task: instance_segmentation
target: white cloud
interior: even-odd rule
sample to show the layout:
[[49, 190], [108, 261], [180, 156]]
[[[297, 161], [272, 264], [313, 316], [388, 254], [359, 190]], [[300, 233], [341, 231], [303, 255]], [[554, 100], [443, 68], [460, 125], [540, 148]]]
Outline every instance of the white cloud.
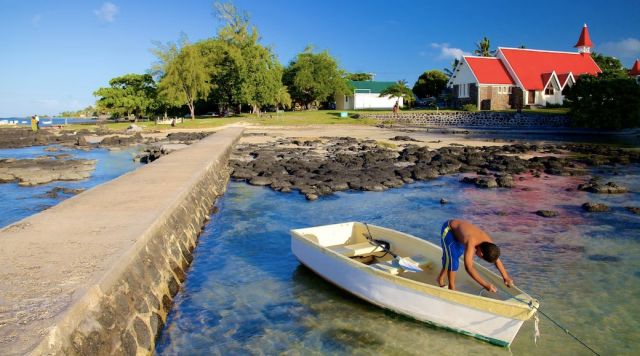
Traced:
[[37, 14], [33, 16], [31, 20], [32, 25], [37, 26], [40, 22], [42, 20], [42, 16], [41, 14]]
[[115, 17], [118, 12], [119, 12], [119, 8], [117, 6], [110, 2], [105, 2], [99, 10], [94, 10], [94, 14], [101, 20], [107, 22], [111, 22], [115, 21]]
[[611, 55], [618, 57], [627, 58], [635, 57], [640, 55], [640, 40], [635, 38], [629, 38], [616, 42], [608, 42], [604, 43], [601, 47], [604, 54]]
[[440, 50], [436, 58], [441, 60], [448, 59], [455, 59], [455, 58], [459, 59], [465, 55], [471, 55], [471, 53], [465, 51], [459, 48], [450, 47], [448, 43], [431, 43], [431, 47]]

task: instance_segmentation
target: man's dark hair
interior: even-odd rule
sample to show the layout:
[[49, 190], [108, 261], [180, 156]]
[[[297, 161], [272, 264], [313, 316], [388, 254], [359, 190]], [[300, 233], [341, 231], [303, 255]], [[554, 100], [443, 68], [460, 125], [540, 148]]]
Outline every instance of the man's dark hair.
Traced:
[[493, 263], [499, 258], [500, 254], [500, 248], [496, 245], [492, 243], [488, 242], [483, 242], [478, 245], [478, 247], [482, 253], [482, 255], [483, 259], [490, 263]]

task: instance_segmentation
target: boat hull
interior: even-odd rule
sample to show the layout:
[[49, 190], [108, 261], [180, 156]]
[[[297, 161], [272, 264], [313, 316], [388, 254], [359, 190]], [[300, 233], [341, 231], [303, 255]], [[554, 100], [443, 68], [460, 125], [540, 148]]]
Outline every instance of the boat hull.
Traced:
[[300, 262], [330, 282], [360, 298], [378, 306], [423, 322], [464, 334], [501, 346], [508, 346], [514, 339], [524, 320], [510, 318], [453, 302], [432, 295], [426, 294], [397, 282], [392, 278], [383, 278], [380, 273], [366, 265], [354, 262], [319, 246], [292, 235], [291, 244], [292, 252]]

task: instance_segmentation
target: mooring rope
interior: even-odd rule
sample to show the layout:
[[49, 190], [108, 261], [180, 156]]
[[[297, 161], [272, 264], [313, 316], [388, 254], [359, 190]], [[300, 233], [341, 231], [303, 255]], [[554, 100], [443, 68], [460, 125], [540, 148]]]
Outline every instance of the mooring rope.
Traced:
[[[511, 295], [501, 290], [497, 290], [513, 299], [514, 299], [523, 303], [536, 310], [536, 311], [544, 316], [565, 332], [565, 333], [569, 335], [578, 342], [589, 350], [594, 354], [599, 356], [601, 355], [583, 341], [568, 330], [568, 329], [561, 325], [552, 318], [537, 307], [533, 303], [533, 301], [527, 301]], [[536, 331], [538, 334], [539, 336], [539, 331]]]

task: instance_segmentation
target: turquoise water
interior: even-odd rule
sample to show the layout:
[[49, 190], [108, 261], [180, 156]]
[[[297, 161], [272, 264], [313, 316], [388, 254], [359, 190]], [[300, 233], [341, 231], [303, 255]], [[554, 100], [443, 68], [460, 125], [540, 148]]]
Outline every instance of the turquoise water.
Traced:
[[[299, 264], [290, 251], [289, 229], [357, 220], [404, 231], [438, 244], [438, 229], [447, 218], [459, 217], [470, 220], [489, 232], [502, 249], [504, 264], [518, 285], [541, 299], [542, 309], [603, 354], [631, 354], [640, 348], [640, 302], [640, 217], [625, 210], [625, 206], [640, 206], [640, 166], [595, 171], [604, 178], [628, 186], [634, 193], [617, 196], [599, 196], [565, 189], [586, 181], [587, 177], [550, 177], [520, 181], [515, 189], [482, 190], [459, 183], [460, 176], [446, 177], [383, 192], [344, 192], [309, 203], [298, 193], [285, 194], [236, 182], [230, 183], [227, 193], [216, 203], [220, 209], [202, 233], [187, 280], [179, 293], [157, 345], [156, 352], [163, 355], [186, 354], [228, 355], [249, 354], [412, 354], [589, 354], [585, 349], [541, 316], [541, 339], [534, 345], [532, 321], [526, 322], [509, 350], [484, 343], [475, 339], [426, 325], [375, 307], [338, 289]], [[587, 201], [604, 202], [613, 208], [609, 214], [584, 213], [579, 205]], [[532, 213], [540, 209], [557, 210], [557, 218], [543, 218]], [[451, 203], [440, 206], [440, 198], [446, 198]]]
[[47, 155], [70, 154], [72, 158], [97, 160], [96, 168], [91, 177], [80, 181], [58, 181], [31, 187], [18, 186], [17, 182], [0, 184], [0, 228], [53, 206], [71, 196], [60, 192], [58, 198], [50, 198], [45, 194], [55, 187], [63, 187], [75, 189], [80, 188], [88, 189], [94, 186], [108, 181], [132, 170], [141, 165], [132, 161], [138, 148], [132, 147], [121, 150], [93, 149], [89, 151], [79, 150], [57, 146], [61, 150], [57, 152], [48, 152], [43, 150], [48, 146], [36, 146], [16, 149], [0, 149], [0, 158], [7, 158], [24, 159]]

